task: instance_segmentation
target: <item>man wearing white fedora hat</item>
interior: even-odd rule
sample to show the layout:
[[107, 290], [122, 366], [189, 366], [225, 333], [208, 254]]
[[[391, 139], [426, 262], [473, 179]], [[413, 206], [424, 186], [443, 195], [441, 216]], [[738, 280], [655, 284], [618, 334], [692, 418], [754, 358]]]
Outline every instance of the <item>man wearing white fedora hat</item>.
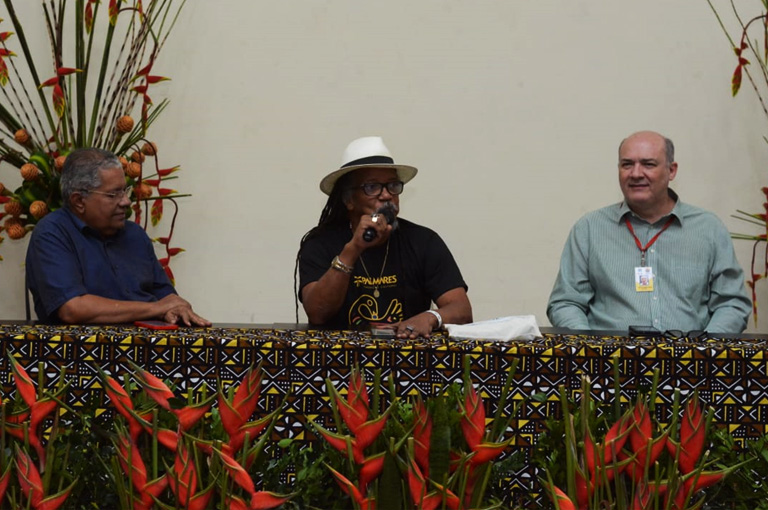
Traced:
[[433, 231], [398, 217], [399, 199], [405, 184], [417, 174], [417, 168], [396, 164], [381, 137], [364, 137], [352, 141], [344, 152], [341, 167], [323, 178], [320, 184], [321, 191], [329, 196], [317, 226], [308, 232], [302, 240], [297, 258], [300, 280], [298, 296], [311, 323], [332, 328], [360, 328], [375, 323], [391, 324], [398, 338], [426, 337], [445, 323], [463, 324], [472, 321], [471, 305], [466, 292], [467, 288], [456, 262], [442, 239]]

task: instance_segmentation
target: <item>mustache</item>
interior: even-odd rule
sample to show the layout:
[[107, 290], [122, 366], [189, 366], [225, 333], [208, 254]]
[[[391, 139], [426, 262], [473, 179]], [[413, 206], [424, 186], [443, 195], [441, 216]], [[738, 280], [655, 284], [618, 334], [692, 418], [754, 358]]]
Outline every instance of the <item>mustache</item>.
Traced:
[[390, 202], [387, 202], [377, 210], [377, 213], [382, 214], [386, 218], [388, 223], [392, 226], [393, 230], [395, 230], [398, 228], [399, 224], [397, 216], [399, 209], [396, 205]]

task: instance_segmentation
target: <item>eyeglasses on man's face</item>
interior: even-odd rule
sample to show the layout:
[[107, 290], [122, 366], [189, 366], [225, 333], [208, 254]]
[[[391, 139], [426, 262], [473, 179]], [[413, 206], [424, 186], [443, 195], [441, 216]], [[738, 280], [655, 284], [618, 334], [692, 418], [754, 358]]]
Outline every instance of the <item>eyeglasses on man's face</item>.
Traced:
[[353, 187], [353, 189], [359, 188], [363, 190], [364, 194], [368, 196], [379, 196], [385, 187], [390, 195], [397, 195], [401, 194], [404, 188], [404, 183], [401, 181], [389, 181], [391, 182], [383, 183], [373, 182], [365, 183], [361, 185]]
[[125, 197], [129, 197], [132, 190], [132, 187], [129, 186], [121, 190], [114, 192], [105, 192], [97, 190], [79, 190], [83, 193], [94, 193], [106, 196], [112, 200], [119, 201]]

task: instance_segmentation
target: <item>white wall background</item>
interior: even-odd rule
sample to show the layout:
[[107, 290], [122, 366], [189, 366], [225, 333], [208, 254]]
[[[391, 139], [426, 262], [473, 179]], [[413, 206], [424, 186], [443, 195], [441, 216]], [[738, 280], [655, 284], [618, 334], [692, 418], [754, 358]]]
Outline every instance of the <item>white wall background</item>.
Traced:
[[[401, 198], [402, 216], [437, 230], [450, 246], [468, 282], [476, 320], [532, 312], [546, 326], [546, 304], [568, 231], [579, 215], [622, 198], [616, 180], [616, 149], [621, 138], [641, 128], [658, 130], [675, 140], [680, 168], [674, 187], [685, 201], [713, 210], [733, 232], [747, 227], [729, 216], [738, 208], [758, 212], [762, 210], [768, 148], [762, 138], [768, 125], [750, 88], [731, 99], [729, 79], [736, 60], [706, 1], [562, 0], [527, 2], [520, 0], [440, 0], [368, 2], [351, 0], [272, 2], [258, 0], [189, 1], [153, 72], [173, 78], [155, 87], [152, 98], [171, 97], [172, 103], [150, 132], [160, 148], [163, 166], [183, 165], [178, 190], [195, 194], [183, 202], [175, 242], [188, 250], [173, 260], [179, 293], [191, 301], [198, 312], [216, 322], [272, 323], [294, 321], [292, 268], [300, 236], [316, 223], [326, 197], [317, 189], [320, 178], [337, 167], [347, 142], [362, 135], [382, 135], [399, 162], [416, 165], [420, 172]], [[0, 247], [0, 319], [23, 319], [23, 256], [27, 243], [7, 240]], [[27, 24], [27, 37], [47, 51], [40, 3], [24, 1], [16, 7]], [[759, 286], [763, 313], [761, 324], [749, 330], [768, 334], [768, 290]], [[735, 244], [742, 264], [748, 269], [752, 246], [742, 242]], [[0, 178], [9, 188], [18, 185], [16, 172], [3, 165]], [[739, 0], [746, 14], [756, 13], [761, 1]], [[716, 0], [727, 14], [728, 2]]]

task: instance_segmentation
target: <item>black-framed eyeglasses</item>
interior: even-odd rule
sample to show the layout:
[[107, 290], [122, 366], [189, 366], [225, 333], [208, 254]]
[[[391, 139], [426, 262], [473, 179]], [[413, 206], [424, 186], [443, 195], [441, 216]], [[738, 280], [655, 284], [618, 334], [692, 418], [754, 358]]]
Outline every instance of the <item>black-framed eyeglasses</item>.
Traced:
[[391, 182], [384, 183], [372, 182], [353, 187], [352, 189], [361, 188], [367, 196], [379, 196], [385, 187], [390, 195], [397, 195], [401, 194], [404, 188], [404, 182], [400, 181], [389, 181]]
[[685, 339], [692, 340], [696, 340], [703, 339], [708, 337], [707, 331], [703, 330], [692, 330], [687, 332], [680, 330], [666, 330], [663, 336], [667, 339], [674, 340]]
[[106, 196], [113, 200], [119, 201], [123, 199], [124, 197], [129, 196], [133, 188], [129, 186], [121, 190], [114, 192], [105, 192], [97, 190], [80, 190], [81, 193], [94, 193]]

